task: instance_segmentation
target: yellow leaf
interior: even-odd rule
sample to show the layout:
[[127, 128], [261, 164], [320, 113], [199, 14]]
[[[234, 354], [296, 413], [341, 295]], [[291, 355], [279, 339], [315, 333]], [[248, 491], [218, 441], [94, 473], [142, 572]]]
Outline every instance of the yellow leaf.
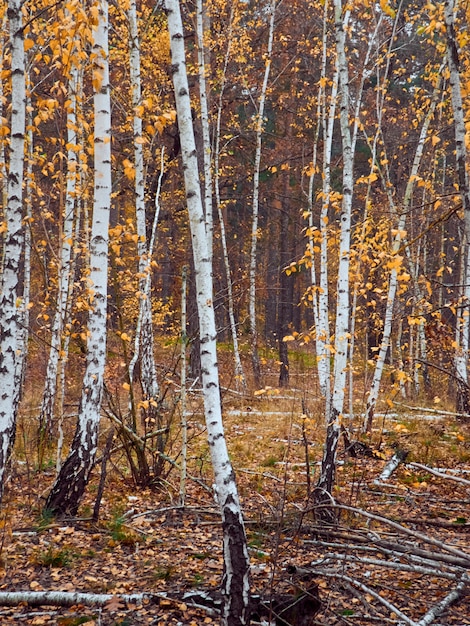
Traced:
[[380, 7], [384, 13], [393, 19], [396, 15], [396, 11], [392, 8], [388, 2], [388, 0], [380, 0]]
[[129, 383], [126, 382], [122, 384], [122, 388], [127, 391], [131, 390], [130, 389], [130, 387]]

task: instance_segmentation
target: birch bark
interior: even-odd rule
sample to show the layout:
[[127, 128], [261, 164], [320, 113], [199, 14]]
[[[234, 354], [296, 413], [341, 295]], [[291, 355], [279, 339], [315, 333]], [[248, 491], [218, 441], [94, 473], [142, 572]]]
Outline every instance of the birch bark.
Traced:
[[[318, 320], [316, 332], [317, 365], [318, 369], [320, 389], [326, 401], [326, 416], [329, 415], [331, 395], [330, 335], [329, 314], [328, 256], [328, 231], [329, 227], [328, 218], [331, 190], [331, 162], [333, 131], [334, 122], [336, 114], [338, 86], [339, 75], [336, 60], [331, 90], [329, 108], [327, 104], [326, 91], [320, 93], [322, 112], [321, 121], [324, 141], [323, 154], [322, 202], [320, 220], [320, 253], [318, 311]], [[326, 80], [328, 3], [325, 1], [323, 25], [322, 64], [322, 80]]]
[[240, 355], [237, 327], [235, 318], [233, 294], [232, 279], [228, 251], [224, 216], [220, 194], [220, 184], [219, 180], [220, 166], [220, 154], [221, 124], [223, 105], [223, 99], [225, 88], [228, 64], [230, 56], [233, 33], [233, 28], [235, 4], [232, 4], [230, 15], [229, 29], [227, 38], [228, 42], [224, 62], [224, 67], [219, 92], [214, 153], [214, 187], [217, 211], [219, 221], [222, 249], [227, 285], [227, 302], [234, 354], [236, 384], [241, 383], [242, 391], [246, 391], [247, 386]]
[[264, 116], [266, 97], [271, 65], [274, 34], [276, 0], [269, 0], [269, 30], [267, 51], [265, 57], [265, 70], [259, 100], [255, 131], [256, 141], [256, 146], [253, 179], [252, 228], [251, 233], [250, 263], [249, 272], [249, 309], [251, 354], [252, 362], [255, 387], [261, 386], [261, 377], [258, 347], [257, 319], [256, 314], [256, 285], [257, 263], [257, 253], [259, 210], [259, 184]]
[[0, 502], [3, 495], [5, 473], [15, 436], [16, 420], [19, 400], [21, 367], [20, 362], [22, 358], [20, 341], [22, 316], [21, 308], [23, 295], [20, 281], [22, 257], [24, 245], [23, 214], [23, 192], [26, 102], [25, 73], [25, 58], [22, 16], [22, 2], [18, 0], [9, 0], [7, 12], [9, 27], [11, 51], [11, 115], [10, 154], [7, 185], [7, 201], [4, 211], [6, 229], [4, 240], [0, 302], [0, 491]]
[[208, 241], [208, 251], [211, 258], [213, 250], [213, 214], [212, 195], [213, 191], [212, 160], [211, 140], [210, 136], [208, 96], [206, 78], [206, 56], [207, 50], [205, 44], [205, 27], [207, 20], [207, 12], [203, 0], [196, 0], [196, 27], [198, 47], [198, 59], [199, 89], [201, 112], [202, 133], [203, 141], [204, 197], [204, 211], [206, 226], [206, 233]]
[[69, 105], [67, 109], [67, 167], [65, 209], [63, 218], [62, 237], [58, 273], [59, 279], [57, 305], [51, 329], [51, 343], [39, 419], [40, 436], [51, 437], [57, 387], [59, 363], [62, 355], [63, 330], [66, 317], [72, 266], [72, 253], [73, 231], [75, 219], [75, 201], [78, 160], [76, 148], [77, 144], [77, 92], [79, 85], [79, 69], [73, 65], [69, 81]]
[[402, 207], [393, 242], [392, 257], [389, 263], [390, 267], [390, 275], [382, 338], [371, 385], [368, 395], [363, 431], [368, 433], [371, 429], [386, 357], [389, 348], [392, 329], [393, 313], [398, 282], [398, 277], [402, 259], [398, 253], [404, 242], [406, 221], [409, 212], [416, 180], [422, 159], [425, 143], [428, 133], [429, 127], [434, 115], [442, 87], [442, 80], [440, 77], [434, 91], [430, 106], [423, 123], [414, 158], [406, 188]]
[[222, 585], [224, 600], [222, 623], [227, 626], [233, 626], [249, 623], [250, 590], [249, 585], [249, 561], [244, 526], [234, 473], [228, 454], [223, 428], [216, 346], [216, 333], [212, 286], [212, 264], [209, 254], [200, 186], [185, 57], [184, 37], [179, 0], [165, 0], [170, 38], [173, 78], [182, 154], [186, 197], [189, 215], [195, 274], [200, 333], [201, 364], [204, 404], [209, 443], [215, 479], [215, 492], [221, 510], [223, 534], [224, 575]]
[[349, 119], [349, 73], [345, 47], [345, 36], [342, 0], [334, 0], [335, 20], [336, 48], [339, 77], [340, 109], [340, 119], [343, 159], [342, 204], [342, 210], [340, 220], [340, 241], [336, 307], [334, 374], [331, 405], [328, 416], [326, 440], [323, 454], [321, 474], [318, 487], [320, 500], [325, 492], [330, 493], [334, 483], [336, 470], [336, 452], [339, 438], [345, 391], [349, 331], [349, 281], [351, 214], [353, 186], [353, 157], [351, 133]]
[[[159, 189], [156, 195], [156, 209], [151, 241], [147, 241], [146, 226], [144, 160], [142, 136], [142, 116], [139, 111], [142, 104], [140, 43], [137, 14], [137, 8], [135, 0], [131, 0], [128, 12], [130, 48], [130, 71], [133, 111], [135, 191], [136, 231], [138, 241], [139, 309], [139, 314], [137, 322], [134, 355], [129, 366], [129, 378], [132, 385], [134, 374], [134, 368], [139, 355], [141, 359], [141, 376], [142, 394], [145, 405], [144, 423], [151, 424], [157, 431], [162, 427], [158, 409], [159, 388], [156, 370], [152, 316], [151, 295], [151, 261], [153, 250], [154, 231], [158, 223], [158, 217]], [[158, 439], [157, 446], [162, 453], [165, 441], [163, 435]]]
[[108, 54], [108, 0], [97, 0], [97, 23], [93, 30], [92, 54], [94, 97], [94, 196], [90, 248], [89, 298], [90, 302], [86, 364], [77, 427], [69, 454], [60, 471], [46, 501], [45, 509], [59, 515], [75, 515], [89, 479], [97, 447], [105, 361], [106, 356], [108, 237], [111, 191], [111, 120]]
[[454, 125], [456, 164], [459, 190], [464, 211], [464, 226], [465, 242], [463, 247], [465, 263], [464, 287], [461, 294], [462, 303], [462, 315], [458, 321], [459, 329], [458, 337], [460, 341], [454, 361], [457, 374], [464, 384], [459, 385], [457, 397], [457, 412], [470, 413], [470, 399], [467, 391], [470, 324], [470, 185], [467, 146], [468, 134], [466, 130], [463, 103], [459, 51], [456, 38], [455, 19], [455, 14], [457, 10], [458, 0], [445, 0], [444, 5], [444, 14], [446, 30], [447, 63], [450, 75], [450, 85]]

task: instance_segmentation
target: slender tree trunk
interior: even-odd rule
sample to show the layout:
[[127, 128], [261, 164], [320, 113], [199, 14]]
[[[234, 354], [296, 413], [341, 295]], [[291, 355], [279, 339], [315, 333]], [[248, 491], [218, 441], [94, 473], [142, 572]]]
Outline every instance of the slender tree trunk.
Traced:
[[340, 432], [340, 422], [344, 402], [347, 364], [349, 317], [349, 277], [351, 216], [353, 185], [353, 159], [351, 135], [349, 120], [349, 78], [348, 65], [345, 50], [345, 36], [342, 0], [335, 0], [336, 49], [338, 60], [340, 100], [340, 120], [342, 143], [343, 161], [342, 208], [340, 222], [341, 226], [338, 276], [337, 285], [334, 369], [334, 379], [331, 404], [328, 419], [326, 440], [322, 462], [321, 476], [318, 483], [319, 501], [324, 503], [326, 493], [330, 494], [335, 481], [336, 465], [336, 453]]
[[[290, 376], [289, 367], [288, 342], [284, 341], [284, 337], [289, 334], [289, 325], [292, 321], [293, 277], [288, 275], [285, 270], [289, 263], [290, 256], [289, 237], [290, 216], [289, 211], [289, 202], [286, 200], [282, 203], [279, 230], [279, 293], [278, 304], [277, 335], [279, 351], [279, 361], [280, 365], [279, 378], [279, 387], [288, 387]], [[288, 199], [288, 175], [287, 173], [283, 196]], [[286, 135], [290, 134], [289, 128]]]
[[[156, 206], [150, 243], [147, 239], [145, 200], [144, 160], [142, 134], [142, 116], [139, 111], [142, 104], [141, 83], [141, 62], [136, 1], [131, 0], [128, 12], [130, 48], [130, 72], [133, 108], [134, 112], [133, 123], [134, 141], [135, 192], [136, 232], [138, 236], [139, 308], [139, 315], [137, 320], [134, 356], [129, 366], [129, 383], [133, 383], [135, 363], [140, 355], [141, 362], [141, 381], [143, 405], [142, 423], [149, 424], [152, 430], [160, 430], [162, 426], [158, 404], [159, 389], [154, 351], [154, 338], [152, 318], [151, 287], [151, 262], [159, 214], [159, 196], [163, 167], [162, 165], [155, 202]], [[160, 452], [164, 450], [165, 439], [163, 435], [158, 438], [157, 446]], [[156, 469], [158, 474], [161, 462]]]
[[[327, 107], [326, 90], [321, 94], [322, 103], [323, 159], [322, 192], [322, 201], [319, 226], [320, 236], [319, 288], [318, 301], [318, 321], [316, 333], [317, 365], [321, 392], [326, 402], [325, 419], [327, 422], [330, 411], [331, 391], [331, 382], [330, 378], [331, 370], [330, 358], [331, 354], [330, 341], [329, 300], [328, 265], [328, 243], [329, 221], [328, 216], [330, 204], [331, 186], [331, 160], [334, 122], [336, 115], [339, 76], [338, 69], [338, 62], [336, 58], [329, 107]], [[325, 2], [324, 15], [322, 78], [326, 80], [327, 40], [328, 2]]]
[[57, 392], [58, 368], [62, 353], [63, 331], [66, 316], [72, 265], [72, 253], [73, 231], [75, 219], [75, 204], [78, 157], [76, 149], [77, 145], [77, 110], [77, 93], [79, 86], [79, 71], [78, 67], [72, 67], [69, 82], [69, 105], [67, 111], [67, 170], [65, 208], [61, 233], [61, 240], [57, 304], [51, 330], [51, 342], [41, 406], [39, 417], [39, 428], [41, 437], [52, 435], [52, 427], [54, 415], [54, 409]]
[[363, 427], [363, 432], [370, 432], [374, 416], [375, 408], [378, 397], [386, 356], [389, 351], [396, 291], [398, 286], [398, 278], [403, 258], [398, 253], [404, 241], [406, 221], [412, 201], [413, 192], [422, 158], [429, 127], [434, 115], [442, 87], [442, 80], [439, 79], [435, 89], [431, 103], [422, 126], [404, 197], [403, 205], [397, 226], [392, 249], [392, 256], [389, 263], [390, 271], [389, 286], [388, 291], [382, 338], [371, 386], [368, 394], [365, 419]]
[[249, 612], [250, 597], [249, 580], [249, 561], [244, 526], [234, 473], [228, 454], [223, 427], [216, 345], [216, 333], [212, 286], [212, 264], [209, 255], [200, 186], [185, 57], [183, 28], [178, 0], [166, 0], [171, 50], [173, 78], [182, 153], [186, 198], [188, 208], [196, 279], [197, 303], [199, 317], [203, 395], [209, 444], [214, 472], [216, 497], [221, 510], [224, 541], [224, 576], [222, 586], [224, 601], [222, 624], [229, 626], [248, 624], [250, 619]]
[[207, 49], [205, 43], [205, 33], [208, 19], [207, 10], [204, 0], [196, 0], [196, 27], [198, 52], [199, 93], [200, 97], [203, 149], [204, 189], [204, 212], [206, 224], [206, 233], [208, 240], [208, 250], [211, 257], [213, 252], [213, 207], [212, 198], [213, 188], [212, 165], [212, 155], [209, 120], [209, 108], [206, 78], [207, 72], [206, 61]]
[[22, 271], [23, 275], [23, 283], [22, 287], [23, 295], [20, 307], [21, 319], [18, 340], [18, 347], [19, 357], [17, 361], [17, 367], [16, 378], [18, 382], [19, 392], [19, 401], [21, 402], [24, 386], [29, 345], [28, 339], [29, 335], [30, 306], [31, 288], [31, 264], [32, 242], [31, 226], [33, 219], [32, 193], [33, 185], [34, 142], [33, 133], [32, 108], [28, 109], [30, 102], [27, 96], [26, 104], [27, 144], [26, 148], [28, 157], [25, 172], [24, 203], [24, 212], [25, 216], [24, 221], [24, 255]]
[[270, 17], [267, 53], [265, 59], [265, 71], [259, 99], [258, 110], [256, 120], [256, 145], [253, 180], [253, 196], [251, 242], [249, 276], [249, 309], [250, 331], [250, 345], [255, 387], [261, 387], [261, 376], [258, 346], [258, 337], [256, 307], [257, 247], [258, 238], [259, 204], [259, 184], [263, 129], [264, 125], [264, 115], [267, 89], [271, 65], [274, 34], [276, 0], [269, 0], [269, 13]]
[[187, 285], [187, 276], [188, 266], [183, 266], [182, 271], [181, 302], [181, 427], [182, 437], [181, 460], [181, 470], [180, 481], [179, 500], [180, 506], [184, 507], [186, 494], [187, 462], [188, 437], [187, 406], [186, 380], [187, 358]]
[[217, 211], [219, 222], [222, 248], [224, 263], [227, 285], [227, 293], [228, 311], [234, 352], [235, 372], [235, 376], [237, 385], [241, 382], [241, 388], [246, 391], [246, 381], [240, 355], [237, 326], [235, 318], [232, 279], [228, 251], [225, 224], [224, 216], [220, 194], [220, 185], [219, 180], [220, 164], [219, 160], [220, 156], [221, 124], [223, 105], [223, 99], [226, 81], [226, 75], [230, 54], [233, 34], [232, 29], [234, 18], [235, 3], [231, 4], [230, 22], [227, 47], [225, 58], [221, 84], [219, 87], [219, 96], [217, 114], [217, 121], [214, 156], [214, 182]]
[[468, 392], [468, 371], [470, 320], [470, 181], [468, 169], [468, 153], [467, 146], [468, 134], [466, 130], [460, 71], [460, 61], [455, 29], [455, 13], [457, 9], [458, 0], [445, 0], [444, 5], [444, 10], [446, 29], [447, 60], [450, 76], [450, 85], [454, 124], [456, 164], [459, 190], [464, 210], [464, 220], [465, 244], [464, 248], [465, 270], [464, 287], [461, 294], [463, 314], [458, 321], [460, 343], [454, 360], [457, 376], [462, 382], [458, 387], [457, 393], [456, 410], [462, 413], [470, 413], [470, 400]]
[[107, 312], [108, 237], [111, 191], [111, 122], [108, 54], [108, 0], [98, 0], [97, 26], [93, 29], [93, 76], [95, 89], [94, 96], [94, 201], [90, 244], [89, 305], [87, 359], [76, 431], [68, 457], [62, 466], [46, 502], [45, 508], [57, 515], [75, 515], [85, 490], [94, 461], [97, 446], [105, 362], [106, 358]]
[[3, 495], [5, 473], [15, 436], [16, 421], [20, 392], [21, 359], [23, 358], [19, 341], [21, 330], [22, 315], [20, 303], [23, 295], [20, 283], [24, 242], [23, 213], [23, 191], [26, 105], [25, 76], [25, 58], [21, 0], [9, 0], [8, 5], [8, 13], [11, 53], [11, 116], [10, 155], [7, 186], [7, 203], [4, 209], [4, 220], [6, 224], [4, 244], [0, 301], [0, 387], [2, 391], [0, 397], [0, 503]]

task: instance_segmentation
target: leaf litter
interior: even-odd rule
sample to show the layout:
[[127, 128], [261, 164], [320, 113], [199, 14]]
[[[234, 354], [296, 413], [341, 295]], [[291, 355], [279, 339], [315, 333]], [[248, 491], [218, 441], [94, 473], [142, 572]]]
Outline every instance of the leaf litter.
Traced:
[[[319, 594], [322, 609], [315, 615], [286, 619], [283, 623], [343, 625], [392, 624], [464, 626], [470, 624], [469, 571], [470, 486], [464, 480], [470, 476], [469, 426], [448, 418], [422, 422], [417, 416], [405, 414], [383, 419], [369, 441], [363, 441], [352, 456], [343, 445], [339, 456], [338, 479], [333, 496], [341, 507], [339, 524], [333, 528], [319, 522], [306, 485], [314, 485], [319, 471], [323, 431], [320, 408], [310, 398], [310, 417], [305, 415], [300, 397], [281, 399], [273, 394], [261, 394], [249, 401], [237, 399], [226, 406], [226, 430], [243, 505], [251, 560], [253, 593], [261, 596], [269, 614], [269, 599], [304, 597], [305, 592]], [[185, 594], [203, 591], [215, 598], [223, 571], [219, 510], [208, 492], [199, 482], [188, 480], [186, 505], [183, 510], [177, 503], [179, 477], [174, 470], [165, 482], [153, 489], [135, 489], [122, 466], [123, 458], [113, 456], [98, 524], [89, 519], [100, 471], [90, 485], [78, 519], [56, 522], [41, 515], [42, 498], [53, 477], [50, 472], [36, 472], [33, 478], [21, 463], [14, 464], [1, 524], [1, 591], [53, 591], [107, 594], [111, 598], [103, 606], [31, 606], [25, 602], [0, 608], [1, 624], [53, 624], [68, 626], [85, 623], [114, 626], [154, 624], [218, 624], [217, 610], [193, 598], [185, 602]], [[203, 430], [195, 425], [198, 435], [192, 440], [189, 461], [192, 473], [210, 487], [211, 471]], [[409, 454], [386, 481], [378, 481], [387, 460], [402, 447]], [[461, 483], [427, 471], [426, 467], [462, 477]], [[140, 602], [127, 602], [121, 597], [131, 594], [146, 594]]]

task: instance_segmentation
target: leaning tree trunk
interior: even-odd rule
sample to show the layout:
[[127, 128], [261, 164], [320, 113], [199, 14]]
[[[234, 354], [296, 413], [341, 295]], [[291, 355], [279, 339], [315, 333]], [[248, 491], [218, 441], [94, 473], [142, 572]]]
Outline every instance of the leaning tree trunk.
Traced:
[[368, 394], [363, 432], [371, 432], [372, 425], [387, 353], [390, 346], [394, 305], [398, 282], [398, 276], [402, 266], [402, 258], [399, 254], [400, 248], [403, 244], [406, 222], [407, 217], [410, 209], [414, 188], [422, 158], [429, 127], [434, 115], [442, 87], [442, 81], [439, 77], [429, 109], [422, 126], [404, 196], [403, 206], [400, 211], [400, 217], [397, 225], [393, 243], [391, 260], [389, 262], [390, 275], [382, 338], [378, 356], [375, 367], [372, 383]]
[[23, 353], [20, 346], [21, 337], [22, 307], [18, 306], [23, 296], [20, 282], [22, 258], [24, 243], [23, 216], [23, 189], [26, 102], [24, 38], [22, 20], [22, 3], [18, 0], [10, 0], [8, 4], [8, 13], [10, 33], [11, 57], [11, 126], [7, 191], [7, 202], [3, 212], [6, 225], [4, 240], [0, 302], [0, 387], [2, 391], [0, 397], [0, 502], [3, 495], [5, 472], [14, 440], [20, 391]]
[[94, 138], [94, 198], [90, 250], [88, 341], [85, 373], [83, 383], [78, 422], [71, 448], [48, 497], [44, 508], [58, 515], [75, 515], [85, 490], [94, 461], [97, 445], [105, 362], [106, 358], [108, 241], [111, 188], [111, 125], [108, 50], [108, 0], [98, 0], [98, 20], [93, 32], [93, 54], [94, 114], [95, 123]]
[[458, 4], [457, 0], [446, 0], [444, 4], [444, 10], [446, 29], [447, 60], [450, 76], [450, 85], [454, 124], [456, 164], [458, 179], [459, 190], [464, 210], [464, 223], [465, 243], [464, 247], [465, 267], [465, 273], [464, 288], [461, 294], [464, 313], [458, 321], [460, 344], [454, 361], [457, 375], [461, 382], [458, 386], [456, 408], [459, 413], [470, 414], [470, 400], [468, 392], [468, 368], [470, 321], [469, 309], [470, 305], [470, 181], [468, 169], [468, 154], [466, 140], [467, 139], [460, 72], [460, 62], [455, 30], [455, 12]]
[[212, 264], [208, 254], [208, 247], [201, 193], [185, 59], [184, 39], [179, 0], [166, 0], [170, 38], [173, 78], [183, 163], [184, 177], [194, 260], [200, 335], [202, 380], [204, 404], [209, 443], [215, 478], [215, 489], [222, 516], [224, 556], [224, 574], [222, 588], [224, 599], [222, 623], [227, 626], [248, 624], [250, 599], [249, 578], [249, 562], [244, 525], [234, 474], [229, 458], [223, 428], [216, 346], [216, 332], [212, 285]]

